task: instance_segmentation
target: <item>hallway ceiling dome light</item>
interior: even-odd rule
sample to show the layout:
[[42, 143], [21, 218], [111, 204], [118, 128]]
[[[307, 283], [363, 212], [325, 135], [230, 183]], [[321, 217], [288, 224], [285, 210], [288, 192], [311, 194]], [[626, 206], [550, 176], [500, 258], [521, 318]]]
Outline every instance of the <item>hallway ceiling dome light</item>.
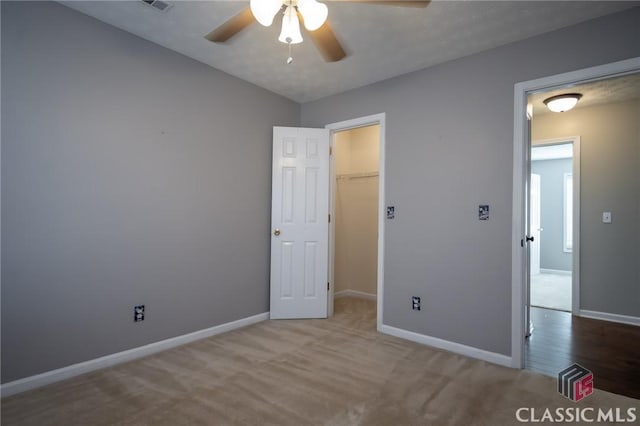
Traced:
[[569, 93], [550, 97], [544, 100], [543, 103], [553, 112], [565, 112], [570, 110], [575, 107], [575, 106], [582, 96], [582, 94], [576, 93]]

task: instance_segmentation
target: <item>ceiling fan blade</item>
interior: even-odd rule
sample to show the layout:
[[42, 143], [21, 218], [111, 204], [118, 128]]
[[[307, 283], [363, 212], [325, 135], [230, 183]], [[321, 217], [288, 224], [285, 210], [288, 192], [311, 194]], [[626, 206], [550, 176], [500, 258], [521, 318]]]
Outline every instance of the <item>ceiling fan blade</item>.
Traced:
[[218, 43], [223, 43], [256, 21], [249, 7], [247, 7], [236, 15], [228, 20], [205, 36], [207, 40]]
[[364, 3], [369, 4], [390, 6], [407, 7], [422, 8], [427, 7], [431, 0], [411, 0], [407, 1], [401, 0], [396, 1], [390, 0], [328, 0], [331, 1], [336, 1], [354, 3]]
[[346, 53], [334, 33], [328, 21], [327, 21], [317, 30], [308, 32], [309, 35], [316, 47], [327, 62], [336, 62], [346, 57]]

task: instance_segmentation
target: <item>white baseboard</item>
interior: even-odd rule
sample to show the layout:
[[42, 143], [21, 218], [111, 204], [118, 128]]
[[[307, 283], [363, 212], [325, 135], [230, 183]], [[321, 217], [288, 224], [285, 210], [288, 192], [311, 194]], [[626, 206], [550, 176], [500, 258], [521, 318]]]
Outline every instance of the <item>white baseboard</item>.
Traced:
[[133, 360], [195, 341], [230, 331], [269, 319], [269, 312], [256, 315], [172, 338], [90, 360], [17, 380], [0, 385], [0, 395], [4, 397], [23, 392], [90, 372]]
[[549, 269], [545, 269], [541, 268], [540, 271], [540, 273], [554, 274], [559, 275], [571, 275], [572, 273], [572, 271], [568, 270], [561, 270]]
[[375, 294], [367, 293], [354, 290], [344, 290], [337, 292], [334, 294], [334, 298], [351, 297], [359, 298], [376, 301], [377, 299], [377, 295]]
[[617, 314], [608, 313], [586, 310], [579, 310], [579, 316], [593, 319], [604, 320], [614, 322], [622, 323], [631, 325], [640, 326], [640, 317], [629, 316]]
[[409, 331], [382, 324], [378, 329], [379, 332], [419, 343], [452, 352], [458, 354], [473, 358], [508, 367], [512, 367], [512, 357], [492, 352], [441, 339]]

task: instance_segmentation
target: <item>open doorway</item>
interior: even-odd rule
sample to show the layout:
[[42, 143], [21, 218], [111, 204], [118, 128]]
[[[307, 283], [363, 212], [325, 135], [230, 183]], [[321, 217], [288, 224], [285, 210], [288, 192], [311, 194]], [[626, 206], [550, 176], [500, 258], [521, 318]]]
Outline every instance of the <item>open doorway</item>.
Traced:
[[[578, 363], [598, 377], [597, 388], [637, 398], [640, 394], [637, 376], [629, 378], [625, 369], [611, 369], [611, 359], [615, 359], [622, 365], [635, 362], [639, 350], [637, 346], [630, 347], [627, 342], [640, 340], [640, 311], [637, 304], [628, 300], [637, 300], [638, 267], [638, 198], [640, 191], [637, 161], [640, 144], [637, 115], [640, 107], [640, 57], [629, 60], [516, 84], [514, 162], [514, 234], [517, 238], [513, 246], [513, 359], [515, 367], [525, 367], [537, 372], [554, 376], [572, 363]], [[530, 279], [535, 274], [536, 248], [533, 242], [544, 242], [547, 229], [542, 220], [539, 226], [541, 236], [537, 236], [533, 210], [535, 178], [535, 141], [553, 141], [556, 145], [566, 142], [566, 134], [580, 135], [578, 144], [574, 144], [574, 175], [563, 174], [563, 180], [555, 184], [564, 192], [570, 189], [579, 195], [579, 202], [564, 208], [573, 210], [573, 235], [563, 232], [563, 247], [572, 251], [572, 282], [579, 282], [579, 295], [572, 286], [572, 311], [532, 308], [530, 318], [529, 309], [533, 302], [528, 300]], [[546, 100], [565, 93], [582, 95], [576, 107], [569, 112], [553, 113], [545, 111]], [[576, 175], [576, 164], [583, 156], [578, 168], [581, 176]], [[579, 249], [580, 261], [575, 260]], [[532, 333], [529, 319], [534, 323]]]
[[333, 150], [335, 172], [334, 177], [334, 213], [335, 217], [334, 232], [334, 298], [353, 297], [375, 301], [377, 297], [377, 232], [378, 228], [379, 158], [379, 143], [380, 125], [373, 125], [345, 130], [334, 133]]
[[367, 317], [376, 318], [378, 258], [378, 230], [380, 135], [380, 124], [372, 124], [364, 126], [337, 131], [333, 133], [332, 148], [333, 163], [332, 184], [332, 214], [333, 280], [333, 304], [336, 313], [356, 312]]
[[344, 300], [357, 301], [359, 306], [366, 305], [367, 315], [376, 318], [376, 327], [378, 331], [383, 324], [384, 268], [384, 232], [385, 224], [383, 213], [385, 206], [384, 186], [385, 178], [385, 129], [386, 115], [381, 113], [330, 124], [325, 127], [331, 130], [331, 144], [332, 150], [330, 180], [329, 273], [328, 310], [329, 317], [334, 314], [334, 298], [338, 305], [345, 305]]
[[[574, 246], [574, 237], [578, 237], [579, 227], [573, 224], [578, 217], [579, 207], [579, 198], [578, 185], [573, 184], [574, 180], [579, 182], [579, 161], [574, 161], [574, 146], [579, 146], [579, 137], [569, 137], [555, 140], [533, 141], [531, 149], [530, 226], [534, 238], [530, 245], [530, 305], [533, 307], [572, 312], [573, 286], [577, 290], [578, 281], [573, 282]], [[579, 263], [576, 255], [575, 262]]]

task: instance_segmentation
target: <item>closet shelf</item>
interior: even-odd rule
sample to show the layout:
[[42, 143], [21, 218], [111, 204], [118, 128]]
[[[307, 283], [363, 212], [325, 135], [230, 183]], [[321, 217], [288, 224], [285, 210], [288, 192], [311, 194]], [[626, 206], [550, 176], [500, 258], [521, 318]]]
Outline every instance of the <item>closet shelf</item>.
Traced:
[[347, 180], [356, 179], [374, 177], [378, 177], [380, 173], [376, 172], [361, 172], [359, 173], [351, 173], [339, 174], [335, 177], [339, 180], [340, 180], [349, 179]]

